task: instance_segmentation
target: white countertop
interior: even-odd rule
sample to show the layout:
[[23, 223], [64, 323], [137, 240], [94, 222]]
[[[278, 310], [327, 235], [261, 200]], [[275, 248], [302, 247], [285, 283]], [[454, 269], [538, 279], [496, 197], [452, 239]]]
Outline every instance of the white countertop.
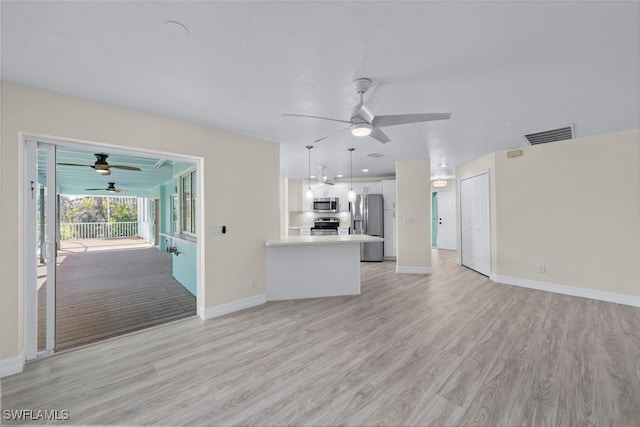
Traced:
[[299, 245], [312, 245], [325, 244], [348, 243], [360, 243], [383, 242], [384, 238], [366, 235], [330, 235], [326, 236], [295, 236], [281, 237], [280, 239], [267, 241], [265, 246]]

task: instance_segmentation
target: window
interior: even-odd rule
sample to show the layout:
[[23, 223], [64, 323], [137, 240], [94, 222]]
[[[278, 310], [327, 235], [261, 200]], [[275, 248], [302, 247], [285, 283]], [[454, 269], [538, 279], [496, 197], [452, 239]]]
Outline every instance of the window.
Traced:
[[170, 205], [172, 210], [171, 217], [172, 215], [172, 220], [171, 233], [178, 234], [180, 233], [179, 211], [180, 206], [179, 201], [179, 197], [176, 193], [170, 196]]
[[196, 185], [197, 181], [196, 176], [196, 172], [195, 170], [185, 175], [181, 176], [181, 188], [182, 192], [181, 197], [181, 205], [182, 209], [181, 222], [181, 232], [188, 234], [196, 234]]

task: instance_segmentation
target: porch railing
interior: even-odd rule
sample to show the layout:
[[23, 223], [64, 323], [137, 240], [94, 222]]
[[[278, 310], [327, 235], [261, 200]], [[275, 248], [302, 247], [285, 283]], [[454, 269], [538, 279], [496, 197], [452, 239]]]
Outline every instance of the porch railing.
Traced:
[[60, 236], [61, 240], [90, 239], [100, 239], [124, 237], [133, 237], [138, 236], [138, 221], [131, 222], [107, 222], [85, 223], [60, 223]]

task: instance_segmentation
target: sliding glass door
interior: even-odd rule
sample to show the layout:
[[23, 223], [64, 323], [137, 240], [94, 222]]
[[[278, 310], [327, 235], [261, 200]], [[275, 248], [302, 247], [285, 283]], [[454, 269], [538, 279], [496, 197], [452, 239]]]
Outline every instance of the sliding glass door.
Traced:
[[26, 140], [25, 161], [26, 178], [25, 189], [25, 307], [25, 355], [28, 360], [54, 353], [55, 348], [55, 310], [56, 288], [57, 228], [56, 156], [56, 146], [50, 144]]

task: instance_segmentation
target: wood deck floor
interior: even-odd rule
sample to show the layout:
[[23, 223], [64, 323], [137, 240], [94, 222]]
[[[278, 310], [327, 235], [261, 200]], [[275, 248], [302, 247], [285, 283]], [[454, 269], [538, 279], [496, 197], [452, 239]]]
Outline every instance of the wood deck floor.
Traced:
[[[178, 319], [196, 315], [196, 298], [172, 277], [172, 256], [148, 245], [141, 239], [112, 239], [104, 240], [63, 242], [58, 258], [56, 308], [56, 350], [59, 351]], [[39, 332], [44, 330], [44, 312], [46, 304], [46, 282], [39, 290]], [[38, 347], [44, 349], [44, 333], [40, 333]]]
[[489, 279], [455, 264], [455, 253], [434, 250], [433, 276], [395, 274], [395, 262], [362, 263], [362, 295], [273, 302], [207, 321], [190, 318], [91, 345], [28, 364], [23, 373], [2, 379], [2, 409], [68, 409], [71, 418], [66, 424], [169, 425], [174, 426], [275, 425], [569, 426], [637, 426], [640, 419], [640, 308], [493, 283]]

